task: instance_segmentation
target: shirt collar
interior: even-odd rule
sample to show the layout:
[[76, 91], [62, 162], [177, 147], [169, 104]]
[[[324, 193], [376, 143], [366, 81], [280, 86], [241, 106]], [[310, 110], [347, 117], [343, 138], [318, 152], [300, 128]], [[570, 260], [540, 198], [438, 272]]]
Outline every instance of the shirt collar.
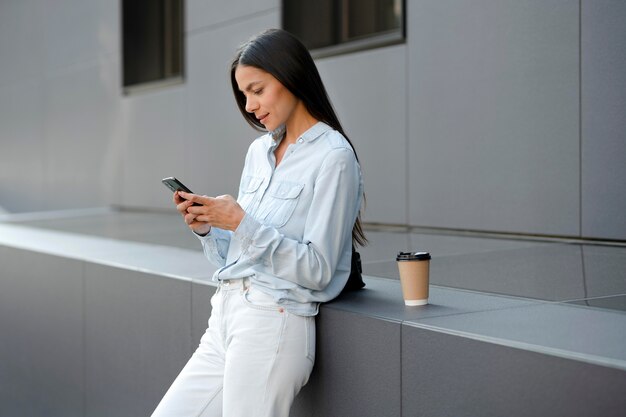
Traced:
[[[329, 130], [332, 130], [332, 128], [323, 122], [317, 122], [317, 123], [304, 132], [298, 139], [299, 142], [307, 143], [313, 141]], [[269, 147], [277, 146], [284, 137], [285, 131], [285, 127], [286, 126], [282, 125], [273, 131], [269, 132], [268, 131], [266, 144], [267, 143]]]
[[301, 135], [299, 139], [301, 138], [304, 142], [310, 142], [316, 139], [324, 133], [333, 129], [323, 122], [318, 122], [310, 128]]

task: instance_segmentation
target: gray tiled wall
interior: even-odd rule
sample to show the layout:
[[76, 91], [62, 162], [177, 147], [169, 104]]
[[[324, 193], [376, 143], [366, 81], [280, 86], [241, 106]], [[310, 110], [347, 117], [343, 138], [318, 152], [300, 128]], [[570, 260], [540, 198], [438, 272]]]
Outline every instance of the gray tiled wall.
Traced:
[[83, 408], [84, 365], [83, 358], [84, 347], [82, 311], [83, 307], [82, 262], [15, 249], [0, 245], [0, 333], [0, 416], [42, 416], [46, 415], [81, 416]]
[[[619, 191], [625, 187], [624, 149], [625, 97], [624, 20], [626, 9], [621, 1], [561, 0], [480, 0], [472, 2], [416, 0], [407, 2], [407, 43], [318, 60], [319, 67], [340, 116], [361, 157], [369, 204], [364, 220], [374, 222], [495, 231], [626, 239], [626, 200]], [[115, 204], [171, 209], [168, 195], [158, 180], [174, 174], [206, 194], [235, 193], [247, 144], [256, 136], [238, 114], [229, 85], [227, 67], [236, 46], [263, 28], [280, 25], [281, 1], [239, 2], [212, 7], [199, 0], [187, 1], [186, 60], [185, 84], [125, 97], [121, 92], [119, 2], [59, 2], [53, 7], [44, 0], [0, 3], [0, 38], [7, 40], [0, 61], [0, 206], [15, 212]]]
[[189, 281], [18, 249], [0, 246], [0, 357], [0, 415], [5, 416], [140, 416], [149, 415], [195, 349], [210, 312], [209, 297], [215, 288], [202, 284], [193, 284]]
[[581, 53], [582, 139], [582, 233], [587, 236], [620, 239], [624, 239], [626, 235], [626, 198], [623, 190], [626, 190], [626, 52], [626, 26], [624, 22], [626, 15], [626, 3], [622, 1], [600, 0], [582, 0], [582, 7]]
[[370, 222], [401, 224], [407, 224], [407, 171], [409, 162], [406, 157], [407, 143], [407, 110], [406, 106], [407, 94], [406, 88], [407, 68], [406, 57], [407, 45], [396, 46], [318, 60], [319, 70], [345, 129], [356, 149], [361, 163], [367, 201], [367, 209], [364, 217]]
[[485, 0], [466, 2], [445, 0], [408, 2], [408, 60], [411, 75], [408, 80], [409, 102], [409, 133], [410, 223], [416, 225], [469, 229], [565, 235], [579, 235], [579, 79], [579, 0], [548, 2], [537, 0]]
[[172, 382], [191, 354], [191, 282], [111, 267], [85, 263], [85, 311], [84, 315], [85, 335], [85, 415], [96, 416], [149, 415]]
[[191, 345], [192, 351], [195, 351], [208, 326], [208, 321], [211, 311], [210, 299], [215, 293], [216, 287], [200, 282], [192, 282], [192, 294], [191, 305], [192, 311], [191, 322], [192, 330]]
[[460, 417], [493, 416], [529, 417], [534, 416], [622, 416], [626, 407], [626, 401], [623, 395], [626, 384], [625, 372], [499, 345], [426, 330], [405, 325], [402, 329], [402, 343], [403, 361], [402, 386], [402, 407], [404, 416]]
[[[252, 129], [244, 122], [235, 104], [229, 78], [228, 67], [237, 47], [249, 37], [265, 28], [279, 26], [280, 16], [277, 10], [271, 10], [236, 20], [227, 25], [223, 25], [201, 31], [187, 38], [188, 56], [187, 81], [190, 88], [186, 89], [185, 106], [185, 139], [187, 146], [180, 150], [184, 155], [185, 164], [184, 177], [192, 189], [207, 195], [237, 194], [242, 167], [246, 152], [252, 140], [262, 134]], [[255, 2], [255, 8], [266, 2]], [[160, 196], [163, 190], [158, 190]]]
[[292, 417], [321, 417], [334, 416], [357, 417], [401, 417], [400, 361], [400, 322], [387, 321], [332, 309], [323, 309], [317, 319], [316, 363], [311, 379], [297, 400], [292, 411]]
[[[621, 416], [626, 406], [623, 393], [626, 388], [623, 313], [573, 305], [505, 297], [432, 286], [429, 306], [416, 309], [403, 306], [399, 281], [366, 277], [367, 285], [364, 291], [344, 295], [323, 307], [317, 319], [316, 366], [309, 382], [297, 399], [292, 412], [292, 417], [351, 416], [476, 416], [585, 415]], [[214, 288], [203, 279], [193, 281], [0, 246], [0, 335], [0, 415], [126, 416], [149, 415], [191, 354], [205, 328]], [[611, 262], [612, 251], [601, 251], [600, 263]]]

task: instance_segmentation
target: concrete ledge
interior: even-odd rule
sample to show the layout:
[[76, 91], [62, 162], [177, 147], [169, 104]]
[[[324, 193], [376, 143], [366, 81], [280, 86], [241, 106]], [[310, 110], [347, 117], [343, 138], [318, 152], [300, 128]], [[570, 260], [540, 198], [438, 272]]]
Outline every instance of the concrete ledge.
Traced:
[[[397, 281], [366, 276], [367, 289], [341, 297], [322, 307], [318, 319], [317, 361], [313, 376], [295, 403], [292, 417], [373, 416], [578, 415], [622, 416], [626, 408], [626, 364], [626, 314], [562, 303], [548, 302], [432, 286], [430, 305], [423, 307], [404, 307]], [[149, 414], [195, 348], [206, 327], [214, 285], [209, 281], [214, 270], [199, 251], [38, 229], [11, 224], [0, 224], [0, 331], [4, 336], [0, 340], [0, 415], [127, 416]]]

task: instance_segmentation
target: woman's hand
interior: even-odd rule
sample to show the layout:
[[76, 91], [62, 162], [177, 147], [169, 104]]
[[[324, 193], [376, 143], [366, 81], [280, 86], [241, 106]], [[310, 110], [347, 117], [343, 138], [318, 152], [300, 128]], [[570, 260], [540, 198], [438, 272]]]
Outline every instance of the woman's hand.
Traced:
[[193, 202], [185, 199], [180, 196], [178, 191], [173, 194], [173, 200], [176, 205], [176, 208], [183, 218], [185, 222], [193, 231], [199, 235], [205, 235], [210, 232], [211, 226], [205, 222], [195, 221], [196, 216], [187, 212], [188, 208], [192, 206]]
[[[174, 200], [177, 205], [177, 210], [184, 216], [185, 221], [192, 230], [198, 234], [203, 235], [209, 233], [211, 225], [226, 230], [235, 231], [246, 213], [231, 195], [225, 195], [213, 198], [179, 191], [175, 193]], [[194, 206], [193, 203], [198, 203], [198, 206]]]

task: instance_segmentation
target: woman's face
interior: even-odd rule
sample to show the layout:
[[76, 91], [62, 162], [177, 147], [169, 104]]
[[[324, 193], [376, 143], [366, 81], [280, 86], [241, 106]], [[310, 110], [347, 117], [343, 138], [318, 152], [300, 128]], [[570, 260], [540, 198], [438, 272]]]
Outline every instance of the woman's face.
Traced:
[[299, 101], [296, 97], [273, 76], [269, 73], [255, 67], [243, 65], [238, 65], [235, 71], [235, 78], [237, 82], [239, 90], [243, 93], [246, 99], [246, 111], [253, 114], [265, 127], [269, 131], [274, 130], [283, 124], [286, 124], [293, 115]]

